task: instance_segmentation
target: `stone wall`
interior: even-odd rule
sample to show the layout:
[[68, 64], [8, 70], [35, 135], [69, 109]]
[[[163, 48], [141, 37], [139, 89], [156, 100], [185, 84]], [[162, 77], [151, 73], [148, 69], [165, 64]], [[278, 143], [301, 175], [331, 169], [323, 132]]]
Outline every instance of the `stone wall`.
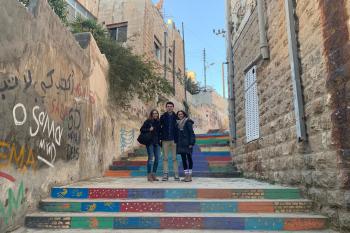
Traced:
[[329, 4], [321, 0], [297, 1], [296, 12], [296, 18], [299, 26], [298, 30], [299, 54], [301, 65], [301, 78], [304, 102], [305, 120], [307, 131], [307, 142], [297, 142], [293, 99], [293, 92], [289, 59], [285, 9], [284, 1], [266, 0], [267, 34], [271, 57], [269, 61], [259, 61], [257, 65], [257, 83], [259, 103], [260, 136], [258, 140], [247, 143], [245, 127], [244, 70], [260, 53], [259, 44], [259, 31], [256, 7], [252, 12], [240, 33], [233, 42], [234, 48], [234, 80], [236, 104], [237, 141], [233, 150], [235, 163], [244, 171], [245, 176], [275, 182], [299, 186], [307, 197], [312, 198], [316, 204], [315, 208], [331, 218], [332, 224], [339, 227], [343, 230], [350, 229], [350, 215], [348, 210], [350, 201], [349, 188], [349, 148], [350, 144], [348, 98], [349, 88], [349, 25], [349, 3], [345, 5], [347, 1], [340, 1], [335, 4]]
[[39, 200], [48, 196], [50, 188], [55, 185], [62, 185], [88, 178], [101, 176], [111, 162], [112, 158], [118, 156], [120, 133], [122, 123], [107, 109], [108, 103], [106, 74], [108, 66], [107, 60], [99, 51], [93, 38], [88, 34], [76, 35], [82, 46], [82, 48], [72, 34], [61, 24], [60, 20], [53, 12], [45, 0], [34, 1], [29, 9], [24, 8], [19, 2], [11, 0], [3, 0], [0, 7], [0, 80], [0, 163], [0, 232], [12, 229], [22, 223], [24, 214], [36, 208]]

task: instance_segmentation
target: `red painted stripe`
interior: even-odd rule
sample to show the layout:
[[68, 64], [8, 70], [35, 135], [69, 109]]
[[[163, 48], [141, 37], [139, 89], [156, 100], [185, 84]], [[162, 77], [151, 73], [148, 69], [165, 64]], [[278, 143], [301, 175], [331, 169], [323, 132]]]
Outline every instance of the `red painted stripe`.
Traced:
[[3, 172], [0, 171], [0, 177], [2, 177], [9, 180], [9, 181], [14, 182], [17, 180], [12, 176]]
[[214, 156], [212, 157], [206, 157], [207, 161], [231, 161], [232, 159], [231, 157], [227, 156]]

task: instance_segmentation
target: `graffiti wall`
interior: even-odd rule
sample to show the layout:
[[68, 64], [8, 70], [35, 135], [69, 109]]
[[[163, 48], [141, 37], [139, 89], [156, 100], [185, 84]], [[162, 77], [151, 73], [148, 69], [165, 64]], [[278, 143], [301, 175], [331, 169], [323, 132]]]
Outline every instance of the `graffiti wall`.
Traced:
[[[67, 184], [82, 179], [100, 176], [120, 150], [119, 139], [116, 132], [120, 132], [121, 126], [108, 109], [106, 76], [108, 65], [106, 58], [99, 51], [93, 38], [88, 34], [81, 34], [74, 37], [63, 25], [44, 0], [37, 0], [27, 9], [15, 0], [3, 0], [0, 7], [0, 72], [0, 228], [0, 232], [12, 229], [21, 224], [23, 217], [27, 211], [36, 207], [39, 199], [46, 196], [50, 187], [54, 185]], [[124, 142], [128, 142], [132, 139], [127, 135]]]

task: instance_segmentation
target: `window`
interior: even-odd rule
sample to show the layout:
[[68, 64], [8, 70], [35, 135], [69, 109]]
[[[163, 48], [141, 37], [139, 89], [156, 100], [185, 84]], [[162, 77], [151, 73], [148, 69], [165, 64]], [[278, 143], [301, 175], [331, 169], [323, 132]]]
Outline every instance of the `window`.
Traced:
[[112, 39], [122, 43], [127, 41], [127, 23], [122, 23], [118, 24], [108, 25], [107, 27], [110, 33]]
[[255, 140], [259, 138], [259, 107], [257, 90], [256, 73], [256, 66], [254, 66], [246, 73], [245, 78], [245, 109], [246, 131], [246, 138], [247, 142], [250, 142]]
[[92, 19], [96, 20], [96, 17], [95, 17], [83, 6], [76, 0], [67, 0], [67, 9], [68, 11], [67, 18], [69, 22], [74, 21], [75, 18], [80, 17], [84, 19]]
[[161, 61], [161, 44], [159, 40], [158, 41], [157, 37], [154, 37], [155, 41], [154, 39], [154, 50], [155, 56], [159, 59], [157, 60]]

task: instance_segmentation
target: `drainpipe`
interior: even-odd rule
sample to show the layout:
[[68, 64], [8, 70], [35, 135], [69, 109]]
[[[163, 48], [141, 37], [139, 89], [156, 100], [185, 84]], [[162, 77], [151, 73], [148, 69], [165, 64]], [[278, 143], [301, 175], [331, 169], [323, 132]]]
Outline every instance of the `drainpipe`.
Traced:
[[269, 53], [269, 49], [267, 40], [266, 29], [266, 19], [264, 7], [265, 7], [265, 1], [263, 0], [257, 0], [258, 19], [259, 23], [259, 30], [260, 42], [260, 46], [261, 54], [263, 59], [266, 60], [270, 58]]
[[292, 0], [285, 0], [285, 5], [288, 37], [290, 65], [291, 67], [291, 76], [293, 85], [294, 107], [295, 112], [296, 124], [297, 138], [299, 142], [306, 139], [306, 134], [304, 117], [304, 113], [302, 95], [300, 72], [299, 62], [298, 55], [297, 40], [295, 28], [294, 7]]
[[232, 139], [232, 143], [235, 144], [236, 142], [236, 131], [235, 110], [235, 105], [234, 84], [234, 62], [232, 46], [232, 24], [230, 15], [231, 13], [231, 6], [230, 1], [232, 0], [226, 0], [226, 25], [227, 29], [226, 38], [226, 50], [228, 66], [227, 73], [228, 71], [228, 93], [229, 115], [229, 122], [230, 134]]

